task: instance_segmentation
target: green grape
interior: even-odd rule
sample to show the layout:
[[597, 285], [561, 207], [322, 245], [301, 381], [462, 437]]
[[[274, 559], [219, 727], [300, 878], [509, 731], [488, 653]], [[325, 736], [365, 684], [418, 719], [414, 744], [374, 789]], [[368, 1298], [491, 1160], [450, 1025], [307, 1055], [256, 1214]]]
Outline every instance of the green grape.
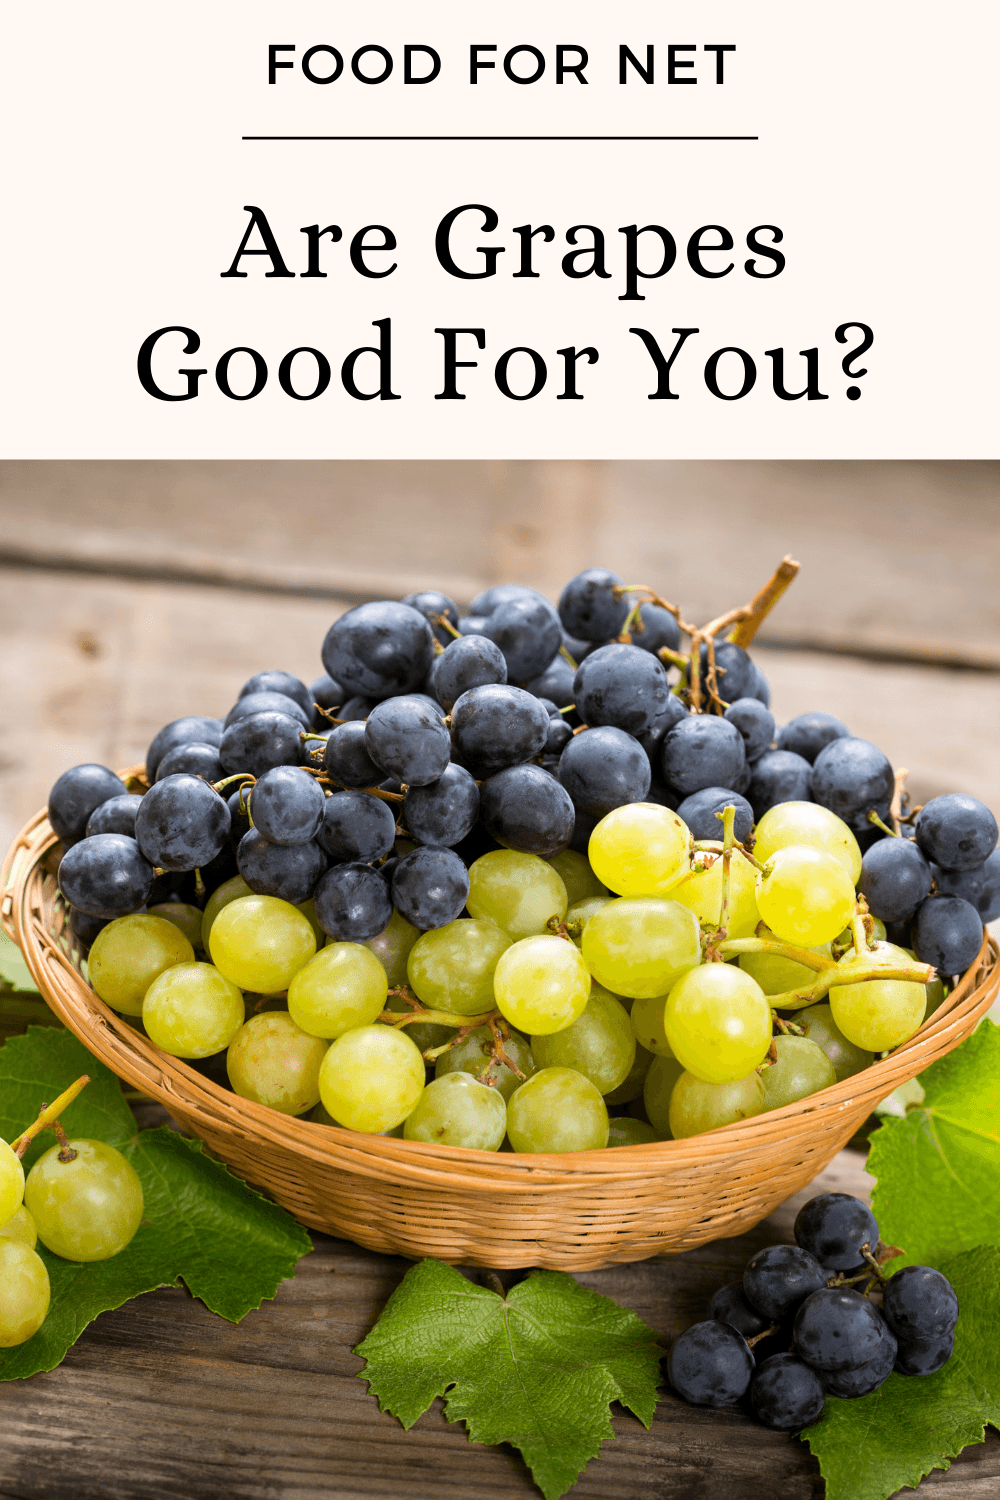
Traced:
[[[68, 1142], [68, 1150], [57, 1144], [40, 1157], [29, 1172], [25, 1188], [25, 1203], [35, 1223], [39, 1238], [48, 1250], [68, 1260], [87, 1262], [103, 1261], [116, 1255], [131, 1242], [143, 1218], [143, 1189], [135, 1170], [121, 1153], [101, 1140], [75, 1139]], [[68, 1161], [59, 1158], [72, 1152], [74, 1156]]]
[[11, 1238], [0, 1238], [0, 1348], [10, 1348], [24, 1343], [39, 1330], [48, 1312], [50, 1301], [50, 1286], [48, 1273], [44, 1263], [30, 1245]]
[[682, 1065], [672, 1056], [661, 1055], [654, 1057], [645, 1077], [642, 1096], [645, 1115], [659, 1139], [670, 1139], [672, 1135], [669, 1112], [671, 1098], [675, 1085], [684, 1072]]
[[373, 1023], [385, 1007], [388, 987], [386, 973], [380, 962], [368, 948], [352, 942], [339, 942], [324, 947], [295, 974], [288, 988], [288, 1012], [302, 1030], [316, 1037], [331, 1039], [353, 1029]]
[[482, 1083], [465, 1071], [454, 1071], [435, 1078], [425, 1087], [415, 1107], [405, 1121], [403, 1132], [405, 1139], [473, 1150], [498, 1151], [506, 1133], [507, 1113], [505, 1100], [498, 1090]]
[[580, 930], [578, 934], [572, 936], [572, 940], [579, 948], [582, 943], [582, 933], [591, 917], [599, 910], [608, 904], [612, 898], [608, 896], [601, 897], [590, 897], [572, 904], [568, 909], [566, 917], [566, 924], [573, 922], [580, 924]]
[[805, 947], [815, 947], [833, 940], [854, 914], [856, 902], [854, 886], [842, 863], [833, 855], [807, 845], [790, 845], [780, 849], [766, 860], [757, 895], [757, 904], [762, 918], [780, 940]]
[[503, 1041], [503, 1049], [516, 1065], [517, 1073], [499, 1059], [494, 1066], [494, 1040], [489, 1025], [484, 1025], [471, 1030], [467, 1036], [440, 1055], [436, 1061], [435, 1073], [438, 1078], [455, 1071], [461, 1071], [481, 1080], [489, 1073], [493, 1080], [493, 1086], [507, 1102], [517, 1087], [536, 1070], [532, 1052], [525, 1038], [514, 1030]]
[[26, 1244], [33, 1250], [37, 1242], [37, 1230], [30, 1214], [22, 1203], [11, 1219], [0, 1227], [0, 1239], [9, 1238]]
[[[405, 1032], [423, 1054], [446, 1044], [457, 1034], [460, 1018], [456, 1017], [454, 1027], [419, 1021], [408, 1024], [405, 1028]], [[386, 1008], [399, 1014], [412, 1013], [412, 1008], [401, 996], [389, 996]]]
[[425, 1066], [420, 1051], [404, 1031], [380, 1024], [350, 1030], [332, 1043], [320, 1067], [319, 1082], [321, 1100], [331, 1116], [347, 1128], [371, 1134], [384, 1132], [403, 1122], [413, 1110], [425, 1086]]
[[511, 947], [511, 938], [493, 920], [460, 918], [420, 936], [410, 951], [407, 963], [408, 983], [419, 999], [430, 1008], [448, 1011], [460, 1017], [484, 1014], [494, 1008], [493, 980], [498, 961], [503, 953]]
[[[924, 986], [926, 995], [925, 1019], [931, 1015], [943, 1002], [946, 993], [944, 984], [940, 976], [935, 973], [934, 978]], [[914, 949], [902, 949], [914, 963], [921, 963]], [[875, 936], [879, 939], [878, 927], [882, 927], [882, 923], [877, 923]], [[880, 941], [885, 935], [883, 928]]]
[[245, 1008], [241, 992], [212, 965], [200, 962], [176, 964], [156, 978], [147, 991], [143, 1002], [142, 1019], [147, 1035], [162, 1051], [179, 1058], [198, 1059], [212, 1056], [226, 1049], [245, 1020]]
[[[810, 986], [816, 978], [818, 972], [780, 954], [762, 953], [749, 953], [739, 955], [739, 967], [758, 983], [766, 996], [778, 995], [794, 989]], [[821, 957], [832, 958], [831, 943], [824, 943], [810, 950]], [[774, 941], [774, 934], [765, 928], [758, 936]]]
[[217, 915], [210, 931], [208, 947], [214, 964], [226, 978], [243, 990], [252, 990], [262, 994], [275, 994], [286, 991], [293, 977], [316, 953], [316, 938], [306, 917], [292, 905], [278, 898], [254, 894], [231, 901]]
[[[719, 842], [714, 850], [697, 850], [693, 856], [691, 872], [671, 889], [669, 898], [692, 910], [700, 922], [715, 928], [721, 920], [723, 861], [721, 857], [723, 845]], [[731, 854], [726, 926], [726, 936], [733, 939], [753, 936], [759, 921], [756, 894], [756, 870], [739, 852]]]
[[327, 1040], [305, 1033], [285, 1010], [253, 1014], [234, 1036], [227, 1051], [226, 1066], [231, 1088], [241, 1097], [288, 1115], [299, 1116], [317, 1104], [320, 1096], [319, 1069], [328, 1049]]
[[508, 1137], [515, 1151], [525, 1153], [550, 1153], [600, 1149], [608, 1145], [609, 1119], [604, 1100], [596, 1086], [573, 1069], [562, 1067], [540, 1069], [515, 1091], [508, 1104], [507, 1121]]
[[628, 1116], [647, 1124], [651, 1124], [647, 1114], [642, 1094], [641, 1094], [627, 1105], [628, 1112]]
[[88, 960], [88, 974], [94, 991], [114, 1010], [132, 1016], [141, 1015], [144, 995], [155, 979], [171, 966], [194, 962], [194, 950], [191, 942], [175, 924], [160, 917], [143, 913], [116, 918], [99, 932], [91, 948]]
[[469, 869], [470, 891], [466, 904], [472, 918], [490, 918], [515, 940], [545, 932], [551, 918], [561, 921], [565, 918], [568, 906], [566, 887], [556, 870], [543, 859], [530, 854], [503, 849], [489, 852], [475, 861]]
[[201, 945], [208, 953], [210, 933], [216, 917], [223, 908], [238, 899], [255, 894], [241, 877], [237, 875], [221, 885], [209, 896], [202, 914]]
[[517, 941], [501, 955], [494, 974], [494, 992], [496, 1005], [507, 1020], [520, 1031], [535, 1036], [545, 1035], [565, 1029], [582, 1014], [590, 993], [591, 977], [580, 951], [562, 937], [540, 935]]
[[674, 1086], [670, 1101], [669, 1122], [673, 1139], [683, 1139], [764, 1113], [768, 1107], [762, 1081], [755, 1071], [744, 1078], [723, 1084], [707, 1083], [684, 1071]]
[[613, 993], [634, 998], [646, 998], [664, 994], [681, 974], [701, 961], [700, 931], [697, 919], [690, 909], [670, 900], [646, 898], [622, 898], [610, 902], [592, 917], [584, 930], [582, 946], [583, 957], [593, 977]]
[[637, 1041], [634, 1061], [627, 1077], [619, 1087], [605, 1095], [606, 1104], [611, 1105], [628, 1104], [641, 1096], [645, 1079], [653, 1059], [654, 1054]]
[[531, 1049], [537, 1068], [565, 1067], [574, 1069], [589, 1079], [604, 1096], [618, 1088], [628, 1076], [635, 1059], [636, 1044], [629, 1016], [616, 998], [601, 987], [592, 985], [589, 998], [583, 1011], [569, 1026], [556, 1033], [531, 1037]]
[[671, 810], [654, 803], [632, 803], [615, 809], [598, 822], [591, 835], [588, 847], [588, 858], [597, 878], [611, 890], [628, 897], [655, 897], [664, 895], [687, 869], [691, 836], [686, 824]]
[[791, 801], [777, 804], [768, 810], [756, 825], [754, 853], [758, 861], [765, 862], [778, 850], [793, 845], [811, 847], [834, 856], [840, 863], [849, 876], [852, 886], [856, 886], [861, 874], [862, 856], [858, 842], [851, 830], [836, 814], [813, 802]]
[[304, 915], [312, 928], [316, 938], [318, 949], [330, 940], [316, 918], [313, 899], [304, 902], [297, 904], [296, 909]]
[[[333, 1118], [320, 1102], [304, 1117], [313, 1122], [330, 1127], [341, 1128], [340, 1123]], [[404, 1123], [400, 1124], [390, 1129], [377, 1133], [384, 1137], [402, 1138], [404, 1134]]]
[[14, 1215], [22, 1203], [25, 1179], [21, 1161], [8, 1143], [0, 1138], [0, 1225], [6, 1224]]
[[838, 1081], [855, 1075], [871, 1065], [875, 1061], [873, 1052], [858, 1047], [846, 1038], [835, 1023], [830, 1005], [824, 1002], [801, 1010], [794, 1014], [794, 1022], [802, 1028], [806, 1037], [821, 1047], [831, 1063]]
[[846, 1038], [860, 1048], [873, 1052], [887, 1051], [899, 1046], [913, 1035], [924, 1019], [927, 1001], [926, 987], [922, 983], [896, 980], [873, 980], [849, 983], [851, 971], [870, 965], [906, 966], [914, 962], [907, 951], [889, 943], [880, 943], [875, 950], [857, 954], [853, 950], [838, 961], [838, 971], [842, 972], [846, 982], [830, 988], [828, 998], [834, 1022]]
[[[420, 935], [420, 930], [411, 924], [394, 909], [388, 925], [381, 933], [365, 942], [364, 946], [372, 951], [385, 970], [389, 988], [403, 986], [407, 980], [407, 961], [409, 953]], [[335, 940], [329, 939], [330, 944]]]
[[834, 1065], [817, 1043], [805, 1037], [788, 1034], [773, 1038], [778, 1060], [762, 1071], [761, 1077], [768, 1110], [774, 1110], [809, 1096], [837, 1082]]
[[609, 1148], [655, 1143], [659, 1138], [652, 1126], [642, 1121], [626, 1117], [614, 1117], [609, 1120], [609, 1135], [607, 1144]]
[[606, 888], [596, 876], [586, 856], [572, 849], [566, 849], [547, 860], [552, 868], [556, 870], [565, 885], [570, 906], [586, 899], [597, 897], [607, 897], [608, 893]]
[[664, 1024], [667, 996], [663, 994], [634, 1001], [631, 1013], [631, 1023], [634, 1034], [638, 1043], [651, 1053], [672, 1058], [673, 1053], [666, 1035]]
[[203, 911], [195, 905], [179, 902], [164, 902], [147, 908], [146, 915], [160, 918], [174, 924], [183, 934], [191, 945], [193, 952], [202, 948], [202, 929]]
[[772, 1034], [772, 1011], [759, 985], [736, 966], [712, 962], [688, 971], [672, 988], [667, 996], [664, 1025], [669, 1046], [684, 1069], [706, 1083], [726, 1083], [742, 1078], [761, 1063], [769, 1050]]

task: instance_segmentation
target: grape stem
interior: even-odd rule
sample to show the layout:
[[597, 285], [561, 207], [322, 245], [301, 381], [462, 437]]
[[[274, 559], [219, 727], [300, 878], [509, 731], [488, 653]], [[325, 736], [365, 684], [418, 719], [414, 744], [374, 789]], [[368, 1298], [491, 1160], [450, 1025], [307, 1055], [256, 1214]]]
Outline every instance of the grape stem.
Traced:
[[903, 802], [906, 795], [905, 783], [909, 773], [905, 767], [895, 773], [894, 780], [894, 789], [889, 811], [891, 824], [898, 835], [901, 831]]
[[786, 1020], [774, 1014], [773, 1019], [773, 1024], [781, 1035], [788, 1035], [788, 1034], [801, 1036], [805, 1034], [804, 1028], [792, 1022]]
[[682, 653], [672, 650], [668, 647], [664, 646], [656, 653], [665, 666], [674, 666], [686, 673], [690, 662], [690, 657]]
[[877, 943], [874, 937], [874, 923], [869, 913], [866, 898], [862, 895], [858, 895], [855, 913], [850, 922], [850, 926], [855, 952], [860, 955], [876, 948]]
[[461, 632], [453, 626], [450, 620], [443, 614], [438, 614], [433, 616], [429, 617], [431, 623], [439, 626], [451, 634], [453, 639], [461, 639]]
[[558, 654], [564, 658], [571, 667], [575, 673], [578, 668], [578, 664], [565, 646], [561, 644]]
[[58, 1161], [65, 1163], [69, 1163], [77, 1158], [78, 1153], [71, 1145], [61, 1124], [58, 1119], [52, 1122], [52, 1128], [59, 1144]]
[[[236, 782], [245, 783], [249, 783], [247, 790], [255, 784], [256, 778], [250, 773], [237, 773], [212, 784], [213, 788], [216, 792], [221, 794], [224, 788]], [[300, 735], [300, 739], [305, 739], [311, 737], [306, 735]]]
[[899, 829], [889, 827], [881, 818], [875, 809], [871, 809], [868, 814], [868, 822], [879, 828], [892, 837], [901, 837]]
[[754, 938], [730, 939], [720, 945], [720, 950], [725, 958], [745, 953], [767, 953], [786, 957], [800, 963], [809, 968], [819, 972], [837, 968], [835, 962], [821, 954], [785, 943], [775, 938]]
[[746, 1340], [748, 1347], [752, 1348], [761, 1341], [779, 1332], [779, 1325], [773, 1322], [769, 1327], [753, 1337]]
[[572, 704], [559, 709], [560, 715], [567, 714], [575, 711], [576, 704]]
[[75, 1100], [85, 1086], [91, 1081], [88, 1075], [82, 1075], [50, 1105], [43, 1104], [38, 1117], [34, 1123], [28, 1127], [10, 1144], [17, 1157], [23, 1156], [32, 1139], [42, 1131], [54, 1124], [67, 1106]]
[[[730, 872], [734, 841], [735, 804], [731, 804], [715, 814], [723, 823], [723, 841], [720, 914], [719, 923], [710, 947], [714, 949], [727, 937]], [[721, 953], [718, 957], [722, 962]]]
[[772, 1010], [798, 1010], [821, 1001], [837, 983], [853, 985], [876, 980], [892, 980], [923, 984], [930, 983], [936, 971], [931, 966], [914, 961], [906, 966], [902, 964], [889, 966], [863, 963], [851, 968], [848, 979], [838, 965], [832, 964], [821, 973], [811, 987], [798, 990], [791, 990], [767, 997]]

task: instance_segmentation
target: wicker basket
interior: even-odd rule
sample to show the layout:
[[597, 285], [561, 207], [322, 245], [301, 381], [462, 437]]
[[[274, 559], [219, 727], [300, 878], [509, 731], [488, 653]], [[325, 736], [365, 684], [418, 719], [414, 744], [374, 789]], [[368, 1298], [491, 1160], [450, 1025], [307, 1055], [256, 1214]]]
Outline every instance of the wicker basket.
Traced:
[[79, 974], [80, 952], [71, 938], [50, 855], [57, 841], [43, 812], [27, 825], [7, 855], [0, 878], [2, 925], [18, 943], [39, 989], [55, 1013], [90, 1051], [126, 1081], [157, 1101], [236, 1173], [269, 1193], [306, 1225], [381, 1252], [502, 1268], [532, 1266], [582, 1271], [680, 1251], [747, 1230], [817, 1175], [887, 1094], [963, 1041], [989, 1008], [1000, 986], [1000, 952], [989, 938], [955, 990], [907, 1043], [865, 1072], [795, 1104], [691, 1139], [565, 1155], [488, 1154], [360, 1134], [292, 1118], [242, 1099], [164, 1053], [105, 1006]]

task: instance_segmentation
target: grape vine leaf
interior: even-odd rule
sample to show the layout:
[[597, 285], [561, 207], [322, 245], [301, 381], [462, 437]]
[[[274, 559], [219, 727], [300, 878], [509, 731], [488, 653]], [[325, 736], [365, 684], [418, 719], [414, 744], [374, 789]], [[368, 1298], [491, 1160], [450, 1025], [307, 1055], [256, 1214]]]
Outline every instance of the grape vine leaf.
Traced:
[[871, 1202], [883, 1242], [904, 1248], [905, 1256], [893, 1262], [893, 1270], [909, 1263], [940, 1265], [942, 1258], [979, 1245], [1000, 1243], [1000, 1027], [987, 1018], [963, 1044], [935, 1063], [920, 1076], [925, 1095], [921, 1104], [908, 1109], [904, 1118], [888, 1118], [871, 1137], [868, 1170], [879, 1180]]
[[428, 1258], [410, 1269], [390, 1299], [374, 1329], [354, 1351], [368, 1362], [361, 1375], [386, 1412], [394, 1414], [408, 1430], [439, 1395], [444, 1395], [447, 1420], [464, 1420], [472, 1441], [487, 1444], [509, 1443], [519, 1448], [546, 1500], [559, 1500], [576, 1481], [589, 1459], [598, 1455], [603, 1440], [614, 1436], [607, 1407], [615, 1399], [626, 1406], [649, 1428], [655, 1408], [661, 1356], [654, 1333], [636, 1315], [560, 1272], [539, 1271], [517, 1284], [504, 1297], [471, 1282], [453, 1268]]
[[[52, 1300], [48, 1317], [35, 1337], [12, 1349], [0, 1349], [0, 1381], [21, 1378], [56, 1367], [87, 1325], [99, 1314], [154, 1288], [184, 1284], [211, 1309], [233, 1323], [274, 1295], [281, 1280], [293, 1274], [299, 1258], [311, 1249], [310, 1237], [283, 1209], [265, 1199], [204, 1153], [200, 1144], [164, 1128], [139, 1132], [115, 1076], [67, 1031], [32, 1026], [25, 1035], [11, 1038], [0, 1051], [0, 1136], [10, 1141], [36, 1117], [42, 1103], [53, 1099], [76, 1078], [86, 1072], [92, 1080], [60, 1118], [69, 1136], [100, 1139], [120, 1149], [136, 1170], [144, 1189], [144, 1220], [128, 1247], [108, 1261], [86, 1264], [66, 1261], [37, 1246], [50, 1274]], [[51, 1133], [34, 1140], [23, 1158], [26, 1173], [37, 1158], [54, 1143]]]
[[801, 1434], [818, 1460], [826, 1483], [826, 1500], [886, 1500], [903, 1486], [915, 1487], [933, 1469], [948, 1469], [950, 1459], [967, 1445], [984, 1441], [986, 1424], [1000, 1427], [1000, 1248], [982, 1246], [939, 1264], [957, 1291], [960, 1308], [954, 1354], [943, 1368], [931, 1376], [916, 1378], [894, 1374], [874, 1393], [851, 1401], [828, 1397], [821, 1422]]

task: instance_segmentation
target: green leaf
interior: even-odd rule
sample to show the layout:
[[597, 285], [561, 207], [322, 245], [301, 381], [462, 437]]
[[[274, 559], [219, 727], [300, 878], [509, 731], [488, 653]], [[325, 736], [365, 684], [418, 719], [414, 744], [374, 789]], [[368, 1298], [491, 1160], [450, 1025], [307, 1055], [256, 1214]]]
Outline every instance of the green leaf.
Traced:
[[0, 931], [0, 989], [8, 989], [18, 992], [37, 993], [37, 987], [17, 946], [4, 932]]
[[[52, 1100], [82, 1072], [92, 1080], [61, 1117], [69, 1136], [98, 1138], [120, 1149], [139, 1174], [144, 1194], [144, 1221], [128, 1246], [111, 1260], [83, 1265], [64, 1260], [38, 1246], [49, 1272], [53, 1299], [46, 1322], [32, 1339], [14, 1349], [0, 1350], [0, 1380], [21, 1378], [56, 1367], [84, 1329], [97, 1315], [158, 1286], [184, 1284], [213, 1311], [234, 1322], [275, 1294], [280, 1281], [294, 1273], [298, 1259], [312, 1248], [308, 1235], [283, 1209], [263, 1198], [202, 1152], [201, 1142], [187, 1140], [165, 1128], [138, 1133], [115, 1076], [67, 1031], [33, 1028], [24, 1036], [10, 1039], [0, 1052], [0, 1136], [11, 1140], [36, 1117], [43, 1102]], [[34, 1140], [24, 1158], [26, 1170], [53, 1143], [50, 1133]]]
[[909, 1109], [904, 1118], [886, 1120], [870, 1139], [869, 1171], [878, 1178], [872, 1204], [883, 1242], [904, 1248], [905, 1256], [892, 1264], [894, 1269], [908, 1263], [941, 1265], [942, 1259], [974, 1246], [1000, 1242], [1000, 1027], [987, 1018], [964, 1043], [920, 1075], [925, 1095], [921, 1105]]
[[879, 1391], [853, 1401], [827, 1397], [822, 1421], [802, 1434], [817, 1458], [826, 1483], [826, 1500], [885, 1500], [903, 1486], [915, 1487], [932, 1469], [948, 1469], [950, 1459], [967, 1445], [984, 1441], [986, 1424], [1000, 1427], [1000, 1249], [983, 1245], [939, 1266], [957, 1290], [960, 1307], [954, 1355], [935, 1375], [918, 1378], [892, 1374]]
[[519, 1448], [546, 1500], [558, 1500], [576, 1481], [589, 1459], [598, 1455], [603, 1440], [614, 1436], [607, 1408], [613, 1399], [622, 1402], [649, 1428], [655, 1407], [660, 1355], [655, 1333], [632, 1313], [560, 1272], [542, 1271], [515, 1285], [504, 1298], [469, 1281], [454, 1269], [431, 1259], [412, 1267], [393, 1294], [375, 1328], [354, 1351], [368, 1362], [363, 1377], [383, 1409], [397, 1416], [407, 1430], [444, 1393], [447, 1420], [465, 1420], [472, 1441], [488, 1444], [510, 1443]]

